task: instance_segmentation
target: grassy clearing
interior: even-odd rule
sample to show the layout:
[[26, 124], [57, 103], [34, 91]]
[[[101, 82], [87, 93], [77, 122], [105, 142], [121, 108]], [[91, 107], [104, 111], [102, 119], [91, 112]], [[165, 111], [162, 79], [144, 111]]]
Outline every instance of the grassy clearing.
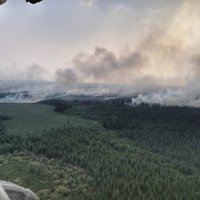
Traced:
[[78, 117], [62, 114], [63, 113], [54, 112], [54, 107], [49, 105], [39, 104], [0, 104], [0, 114], [9, 116], [11, 118], [8, 120], [3, 122], [4, 125], [6, 129], [6, 133], [9, 134], [19, 135], [32, 134], [40, 134], [44, 131], [47, 131], [52, 129], [53, 128], [61, 128], [69, 122], [74, 124], [75, 125], [86, 127], [96, 125], [96, 123], [92, 121], [86, 120], [84, 120]]

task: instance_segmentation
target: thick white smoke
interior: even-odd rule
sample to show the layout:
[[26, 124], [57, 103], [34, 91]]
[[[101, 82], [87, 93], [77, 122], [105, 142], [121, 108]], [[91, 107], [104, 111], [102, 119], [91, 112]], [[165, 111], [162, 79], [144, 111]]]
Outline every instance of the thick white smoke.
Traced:
[[[133, 98], [133, 103], [137, 104], [141, 102], [152, 103], [157, 103], [167, 105], [179, 105], [200, 106], [199, 102], [200, 90], [200, 36], [200, 5], [199, 0], [184, 0], [179, 8], [178, 7], [170, 23], [162, 27], [149, 26], [151, 27], [144, 37], [138, 38], [140, 41], [139, 45], [134, 50], [127, 52], [122, 55], [118, 55], [108, 49], [98, 46], [92, 54], [83, 53], [75, 56], [69, 68], [58, 70], [56, 74], [57, 76], [57, 81], [67, 85], [74, 83], [89, 83], [93, 82], [102, 83], [110, 83], [114, 84], [119, 83], [124, 83], [132, 85], [132, 88], [137, 88], [136, 94], [141, 93]], [[145, 93], [142, 93], [141, 88], [152, 88]], [[134, 95], [133, 90], [129, 86], [129, 94]], [[158, 90], [158, 87], [165, 88], [165, 90]]]
[[35, 103], [43, 100], [52, 99], [61, 99], [65, 100], [82, 99], [99, 99], [103, 100], [111, 98], [127, 97], [132, 98], [132, 105], [138, 105], [142, 103], [154, 104], [158, 104], [172, 106], [189, 106], [200, 107], [200, 84], [196, 84], [196, 86], [192, 83], [186, 87], [168, 87], [168, 88], [155, 85], [127, 85], [105, 84], [74, 84], [69, 87], [62, 87], [52, 82], [38, 82], [16, 81], [0, 81], [1, 86], [0, 91], [0, 103]]
[[198, 0], [185, 0], [179, 8], [177, 8], [175, 13], [170, 22], [166, 26], [158, 27], [153, 25], [147, 25], [150, 27], [147, 32], [138, 38], [139, 45], [135, 46], [130, 44], [133, 50], [125, 52], [121, 55], [118, 55], [114, 52], [102, 47], [96, 47], [93, 53], [81, 53], [74, 57], [72, 61], [66, 69], [57, 70], [57, 79], [67, 83], [68, 82], [79, 82], [89, 83], [93, 82], [102, 83], [124, 83], [133, 84], [141, 80], [145, 81], [145, 77], [150, 77], [154, 82], [158, 81], [158, 84], [167, 85], [180, 85], [182, 86], [194, 80], [198, 80], [200, 76], [199, 63], [200, 65], [200, 49], [199, 45], [200, 25], [199, 21], [200, 17], [200, 5]]
[[0, 103], [35, 103], [41, 101], [45, 99], [49, 96], [53, 94], [55, 94], [55, 90], [52, 88], [54, 88], [53, 83], [49, 82], [35, 81], [0, 81]]
[[140, 105], [141, 103], [154, 104], [158, 104], [166, 106], [185, 106], [196, 107], [200, 107], [200, 85], [196, 85], [196, 87], [192, 86], [193, 87], [177, 88], [169, 88], [165, 90], [153, 91], [155, 92], [144, 94], [140, 94], [132, 98], [132, 104], [135, 105]]
[[[28, 91], [30, 95], [28, 100], [30, 102], [52, 97], [65, 97], [71, 95], [106, 96], [128, 96], [133, 98], [133, 104], [138, 104], [142, 102], [151, 103], [157, 103], [165, 105], [195, 106], [200, 107], [200, 46], [197, 44], [200, 44], [200, 5], [199, 0], [184, 0], [181, 6], [177, 8], [171, 22], [164, 27], [156, 27], [152, 24], [150, 29], [139, 38], [139, 45], [132, 48], [133, 50], [124, 53], [120, 55], [103, 47], [96, 47], [93, 53], [82, 53], [74, 57], [74, 58], [67, 68], [61, 69], [56, 72], [56, 83], [49, 86], [44, 85], [40, 87], [39, 84], [32, 86], [24, 86], [18, 88], [16, 94], [20, 94], [21, 91]], [[15, 95], [7, 95], [7, 99], [3, 98], [0, 101], [15, 101]], [[13, 88], [14, 91], [7, 89], [8, 94], [14, 94], [17, 88]], [[19, 99], [23, 99], [25, 95], [19, 96]], [[39, 74], [37, 71], [33, 74]], [[29, 78], [35, 79], [33, 76]]]

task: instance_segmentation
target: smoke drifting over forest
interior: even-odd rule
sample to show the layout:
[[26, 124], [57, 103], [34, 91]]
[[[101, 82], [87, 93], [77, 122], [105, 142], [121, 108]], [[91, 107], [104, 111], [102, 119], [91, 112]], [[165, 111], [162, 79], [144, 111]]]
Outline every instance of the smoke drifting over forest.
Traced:
[[[65, 95], [90, 95], [99, 96], [103, 95], [116, 96], [131, 96], [133, 99], [133, 104], [137, 104], [141, 102], [152, 103], [157, 103], [167, 105], [178, 105], [200, 106], [200, 45], [200, 25], [199, 21], [200, 17], [200, 5], [198, 0], [184, 0], [176, 10], [170, 22], [165, 26], [156, 26], [148, 24], [148, 28], [145, 33], [138, 38], [137, 45], [123, 53], [119, 54], [107, 48], [99, 46], [95, 47], [94, 51], [89, 53], [83, 52], [73, 57], [72, 62], [68, 62], [67, 67], [58, 69], [55, 74], [55, 83], [51, 83], [51, 87], [45, 93], [45, 97], [59, 92]], [[30, 67], [31, 73], [27, 73], [27, 79], [35, 80], [40, 79], [45, 75], [39, 66], [35, 67]], [[98, 1], [82, 1], [90, 5]], [[34, 90], [35, 92], [37, 87], [41, 91], [38, 85]], [[40, 75], [39, 79], [36, 74]]]
[[[144, 37], [139, 39], [140, 41], [139, 45], [133, 51], [129, 51], [119, 56], [113, 52], [103, 47], [96, 47], [92, 54], [82, 53], [74, 57], [70, 66], [64, 69], [61, 69], [56, 72], [56, 80], [64, 84], [89, 83], [93, 82], [102, 83], [123, 83], [132, 85], [133, 89], [138, 91], [129, 90], [129, 94], [134, 95], [134, 91], [137, 94], [141, 92], [137, 97], [133, 98], [133, 103], [137, 104], [141, 102], [166, 104], [167, 105], [181, 105], [200, 106], [200, 84], [199, 80], [200, 76], [200, 49], [199, 45], [200, 40], [199, 35], [200, 25], [199, 21], [200, 15], [200, 5], [198, 0], [187, 0], [182, 3], [181, 8], [178, 8], [174, 16], [168, 26], [164, 28], [156, 27], [152, 26]], [[159, 86], [161, 88], [165, 88], [165, 90], [158, 90]], [[110, 94], [114, 93], [111, 88]], [[151, 89], [148, 92], [147, 88]], [[120, 91], [119, 86], [116, 85]], [[145, 94], [141, 93], [145, 91]]]
[[135, 50], [125, 52], [123, 55], [115, 55], [117, 54], [103, 47], [96, 47], [93, 53], [89, 54], [85, 53], [81, 53], [74, 57], [72, 61], [66, 69], [57, 70], [57, 79], [67, 83], [79, 82], [118, 83], [124, 83], [133, 84], [139, 82], [145, 82], [146, 78], [156, 84], [183, 86], [194, 80], [198, 80], [200, 76], [200, 49], [199, 45], [200, 40], [199, 35], [200, 25], [199, 21], [200, 15], [200, 5], [198, 0], [187, 0], [183, 2], [181, 7], [177, 9], [175, 15], [167, 27], [156, 27], [152, 25], [144, 36], [137, 39], [140, 41], [138, 46], [134, 48]]

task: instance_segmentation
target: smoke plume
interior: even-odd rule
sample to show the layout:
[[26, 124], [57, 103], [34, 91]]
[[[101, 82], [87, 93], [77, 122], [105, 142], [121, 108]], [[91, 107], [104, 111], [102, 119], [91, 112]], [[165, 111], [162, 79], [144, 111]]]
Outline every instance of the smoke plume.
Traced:
[[31, 81], [35, 80], [36, 81], [41, 80], [45, 80], [48, 75], [47, 71], [41, 66], [39, 64], [33, 63], [29, 65], [25, 66], [22, 70], [16, 63], [14, 63], [10, 66], [0, 66], [0, 70], [1, 72], [0, 76], [0, 80], [9, 80], [11, 76], [12, 80], [27, 80]]
[[[130, 84], [129, 90], [129, 94], [141, 94], [135, 96], [133, 99], [133, 104], [137, 104], [141, 102], [166, 104], [169, 105], [181, 105], [200, 106], [199, 100], [200, 92], [200, 46], [198, 45], [200, 42], [200, 25], [199, 21], [200, 17], [200, 5], [198, 0], [184, 0], [179, 8], [178, 7], [170, 23], [164, 27], [160, 27], [153, 25], [149, 25], [148, 31], [139, 38], [138, 37], [139, 45], [135, 46], [132, 51], [127, 51], [122, 55], [118, 55], [114, 52], [103, 47], [96, 47], [92, 54], [82, 53], [74, 57], [68, 68], [58, 70], [56, 74], [57, 80], [67, 84], [72, 82], [77, 83], [104, 83], [117, 84], [121, 83]], [[149, 91], [142, 92], [145, 88], [149, 88]], [[131, 88], [137, 88], [137, 92], [132, 90]], [[161, 90], [157, 88], [166, 88]]]
[[90, 6], [95, 5], [93, 4], [97, 3], [98, 0], [81, 0], [81, 5]]
[[[175, 12], [170, 21], [166, 26], [159, 27], [153, 24], [149, 24], [146, 32], [139, 36], [134, 44], [130, 44], [131, 48], [123, 53], [120, 54], [105, 47], [96, 47], [92, 53], [84, 52], [75, 56], [67, 66], [56, 71], [56, 84], [45, 92], [45, 98], [51, 96], [55, 96], [59, 93], [60, 97], [72, 95], [110, 96], [118, 97], [121, 96], [128, 96], [132, 98], [133, 104], [138, 104], [142, 102], [151, 103], [157, 103], [165, 105], [196, 106], [200, 107], [200, 36], [200, 5], [199, 0], [183, 0], [180, 7], [177, 7]], [[40, 67], [35, 66], [29, 68], [30, 73], [27, 74], [28, 79], [36, 79], [38, 74], [42, 75], [38, 78], [43, 78], [44, 73], [40, 71]], [[90, 3], [95, 1], [84, 1]]]
[[200, 19], [200, 5], [198, 0], [185, 0], [177, 10], [172, 18], [171, 23], [164, 27], [159, 27], [152, 25], [148, 25], [150, 27], [144, 36], [140, 36], [139, 41], [140, 39], [139, 45], [135, 46], [132, 51], [127, 51], [122, 55], [118, 55], [114, 52], [102, 47], [96, 47], [92, 54], [82, 53], [74, 57], [67, 69], [71, 70], [62, 70], [56, 72], [57, 80], [61, 79], [62, 81], [66, 78], [68, 80], [71, 73], [73, 78], [77, 82], [89, 83], [93, 82], [102, 83], [125, 83], [134, 84], [134, 83], [144, 79], [144, 77], [152, 77], [155, 83], [158, 79], [158, 84], [167, 85], [186, 85], [187, 83], [199, 78], [196, 74], [196, 71], [198, 74], [199, 62], [198, 56], [200, 49], [199, 45], [200, 40], [199, 36], [200, 28], [199, 17]]
[[57, 80], [68, 83], [75, 82], [87, 82], [106, 83], [104, 82], [115, 83], [119, 82], [126, 83], [131, 82], [132, 77], [126, 75], [132, 73], [133, 77], [137, 75], [147, 61], [146, 57], [140, 54], [140, 52], [131, 52], [126, 55], [116, 56], [113, 52], [108, 50], [104, 48], [96, 47], [94, 53], [90, 55], [83, 53], [78, 55], [73, 59], [72, 64], [73, 68], [68, 68], [64, 70], [58, 70], [56, 74], [57, 76]]

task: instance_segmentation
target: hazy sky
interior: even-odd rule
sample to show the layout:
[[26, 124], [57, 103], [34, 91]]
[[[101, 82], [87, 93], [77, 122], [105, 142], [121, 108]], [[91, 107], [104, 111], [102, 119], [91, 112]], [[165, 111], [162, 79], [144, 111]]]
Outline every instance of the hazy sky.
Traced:
[[43, 0], [43, 2], [33, 5], [24, 2], [26, 0], [8, 0], [8, 2], [0, 7], [0, 79], [56, 79], [68, 82], [117, 82], [121, 83], [148, 82], [157, 82], [161, 80], [166, 84], [183, 84], [187, 81], [200, 78], [196, 73], [197, 71], [200, 75], [200, 70], [198, 67], [200, 62], [198, 41], [200, 27], [199, 22], [200, 12], [200, 8], [198, 0]]

